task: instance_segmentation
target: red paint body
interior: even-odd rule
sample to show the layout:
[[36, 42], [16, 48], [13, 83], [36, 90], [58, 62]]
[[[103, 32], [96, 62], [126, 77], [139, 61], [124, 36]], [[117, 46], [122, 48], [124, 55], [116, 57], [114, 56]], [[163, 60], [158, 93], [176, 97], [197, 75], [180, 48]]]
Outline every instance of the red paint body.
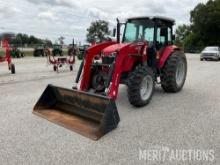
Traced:
[[49, 58], [48, 58], [50, 63], [54, 65], [67, 64], [71, 65], [75, 63], [75, 56], [70, 56], [69, 58], [65, 58], [64, 56], [65, 60], [66, 61], [58, 60], [61, 58], [55, 59], [54, 56], [52, 60], [51, 56], [49, 56]]
[[11, 59], [10, 50], [9, 43], [7, 39], [3, 39], [2, 42], [2, 46], [5, 50], [5, 56], [1, 58], [0, 57], [0, 62], [8, 61], [7, 62], [9, 67], [11, 63]]
[[[142, 63], [147, 62], [148, 56], [146, 51], [148, 46], [147, 42], [127, 43], [106, 42], [104, 43], [98, 44], [88, 49], [84, 61], [84, 65], [82, 73], [82, 77], [79, 90], [85, 91], [89, 90], [91, 79], [91, 70], [94, 58], [97, 57], [101, 58], [101, 56], [109, 56], [113, 53], [117, 53], [115, 63], [115, 67], [112, 76], [112, 78], [110, 86], [109, 86], [107, 94], [109, 98], [116, 99], [117, 97], [119, 84], [120, 84], [121, 77], [122, 73], [127, 72], [131, 72], [137, 64], [141, 64]], [[174, 51], [179, 48], [175, 46], [167, 46], [160, 55], [159, 59], [157, 62], [157, 68], [159, 69], [163, 68], [164, 65], [167, 59], [170, 55]]]

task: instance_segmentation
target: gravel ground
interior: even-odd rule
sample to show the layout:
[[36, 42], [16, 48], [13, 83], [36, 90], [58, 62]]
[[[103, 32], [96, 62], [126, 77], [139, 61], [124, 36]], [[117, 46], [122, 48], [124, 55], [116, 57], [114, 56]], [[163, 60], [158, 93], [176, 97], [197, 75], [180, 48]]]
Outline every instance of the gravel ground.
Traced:
[[[45, 88], [48, 83], [71, 88], [79, 65], [78, 61], [74, 68], [74, 72], [70, 72], [68, 68], [62, 68], [59, 73], [54, 73], [51, 66], [46, 64], [45, 58], [27, 58], [14, 60], [17, 73], [12, 76], [7, 69], [6, 64], [0, 64], [0, 89], [1, 93], [0, 98], [0, 164], [7, 165], [35, 165], [50, 164], [54, 165], [67, 164], [81, 165], [96, 164], [157, 164], [216, 164], [220, 164], [220, 90], [220, 75], [217, 74], [220, 70], [220, 62], [207, 61], [199, 62], [199, 56], [188, 54], [188, 71], [187, 80], [183, 90], [179, 93], [175, 94], [164, 93], [160, 86], [157, 86], [151, 103], [147, 106], [138, 109], [131, 106], [128, 101], [126, 94], [126, 86], [121, 86], [119, 92], [119, 96], [116, 102], [121, 119], [118, 128], [106, 135], [98, 141], [93, 141], [59, 126], [49, 122], [32, 114], [32, 110], [34, 105]], [[141, 150], [164, 148], [172, 149], [214, 150], [215, 161], [169, 161], [168, 159], [159, 161], [146, 160], [138, 158]]]

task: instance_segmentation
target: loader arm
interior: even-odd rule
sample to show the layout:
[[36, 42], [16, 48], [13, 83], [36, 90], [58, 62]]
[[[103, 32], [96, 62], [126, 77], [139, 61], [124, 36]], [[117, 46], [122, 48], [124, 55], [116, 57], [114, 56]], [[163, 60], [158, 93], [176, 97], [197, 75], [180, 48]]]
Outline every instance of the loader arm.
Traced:
[[126, 59], [124, 59], [128, 56], [127, 55], [126, 49], [122, 49], [122, 50], [119, 51], [121, 52], [118, 52], [115, 62], [114, 67], [114, 71], [111, 79], [111, 83], [108, 91], [108, 96], [113, 99], [116, 100], [118, 93], [119, 84], [120, 84], [121, 75], [123, 71], [123, 65]]
[[139, 45], [135, 43], [133, 43], [125, 46], [121, 49], [118, 52], [115, 62], [114, 67], [115, 65], [114, 70], [111, 81], [111, 86], [109, 87], [108, 96], [113, 99], [116, 100], [118, 93], [119, 83], [120, 85], [121, 79], [121, 74], [124, 72], [129, 72], [133, 70], [136, 64], [140, 64], [144, 62], [147, 58], [147, 55], [145, 49], [146, 51], [147, 47], [146, 43], [142, 43]]
[[116, 42], [104, 42], [106, 43], [102, 43], [94, 46], [88, 49], [85, 56], [83, 70], [81, 83], [80, 81], [80, 89], [81, 91], [85, 91], [88, 90], [89, 86], [89, 84], [91, 77], [91, 68], [93, 61], [93, 60], [95, 56], [100, 54], [103, 49], [111, 45], [116, 44]]

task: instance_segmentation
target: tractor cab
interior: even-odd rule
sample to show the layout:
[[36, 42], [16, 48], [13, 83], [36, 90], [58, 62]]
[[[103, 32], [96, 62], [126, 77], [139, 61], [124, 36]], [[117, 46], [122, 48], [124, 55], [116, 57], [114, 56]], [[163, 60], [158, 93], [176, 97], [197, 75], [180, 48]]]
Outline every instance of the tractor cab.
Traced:
[[139, 41], [147, 41], [149, 45], [154, 47], [158, 50], [163, 47], [169, 45], [173, 44], [173, 39], [175, 38], [173, 34], [173, 28], [172, 28], [175, 22], [173, 19], [162, 17], [140, 17], [136, 18], [130, 18], [126, 20], [124, 34], [122, 40], [123, 43], [127, 43]]
[[[122, 43], [148, 42], [147, 43], [148, 47], [147, 46], [148, 64], [156, 73], [156, 67], [158, 60], [163, 53], [165, 49], [168, 45], [169, 46], [173, 45], [173, 39], [174, 41], [175, 37], [173, 34], [173, 25], [175, 24], [175, 20], [169, 18], [161, 17], [136, 17], [132, 18], [128, 18], [125, 24], [124, 32], [122, 40], [121, 39]], [[117, 32], [120, 33], [120, 25], [121, 25], [118, 20]], [[120, 41], [119, 37], [118, 39], [117, 38], [118, 42]]]

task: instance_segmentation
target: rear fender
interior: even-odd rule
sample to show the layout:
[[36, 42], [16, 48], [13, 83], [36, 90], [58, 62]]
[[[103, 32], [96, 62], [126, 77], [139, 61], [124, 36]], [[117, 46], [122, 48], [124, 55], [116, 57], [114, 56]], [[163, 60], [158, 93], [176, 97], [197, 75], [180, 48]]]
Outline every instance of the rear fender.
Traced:
[[170, 45], [172, 46], [167, 46], [164, 50], [161, 56], [157, 65], [158, 68], [161, 69], [162, 69], [170, 55], [175, 51], [178, 50], [180, 50], [180, 48], [174, 45]]
[[98, 54], [105, 48], [111, 45], [116, 44], [116, 42], [104, 42], [106, 43], [102, 43], [91, 47], [87, 50], [86, 55], [84, 59], [84, 63], [82, 75], [82, 79], [80, 83], [80, 90], [85, 91], [89, 88], [91, 73], [91, 68], [93, 61], [94, 57]]

